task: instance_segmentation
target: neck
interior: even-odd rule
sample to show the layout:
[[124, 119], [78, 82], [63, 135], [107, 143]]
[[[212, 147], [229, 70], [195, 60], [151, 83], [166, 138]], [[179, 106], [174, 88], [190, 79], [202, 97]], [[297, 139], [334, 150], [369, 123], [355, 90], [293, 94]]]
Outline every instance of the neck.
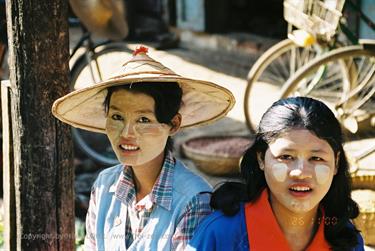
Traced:
[[271, 199], [271, 206], [276, 219], [278, 223], [292, 250], [305, 250], [313, 238], [317, 229], [317, 218], [318, 206], [309, 211], [300, 213], [296, 213], [292, 212], [278, 203], [272, 203], [272, 197]]
[[162, 153], [152, 160], [144, 164], [135, 166], [132, 166], [133, 175], [134, 183], [135, 181], [136, 195], [137, 201], [141, 200], [143, 198], [151, 192], [156, 181], [159, 175], [163, 165], [164, 159], [164, 152], [162, 152]]

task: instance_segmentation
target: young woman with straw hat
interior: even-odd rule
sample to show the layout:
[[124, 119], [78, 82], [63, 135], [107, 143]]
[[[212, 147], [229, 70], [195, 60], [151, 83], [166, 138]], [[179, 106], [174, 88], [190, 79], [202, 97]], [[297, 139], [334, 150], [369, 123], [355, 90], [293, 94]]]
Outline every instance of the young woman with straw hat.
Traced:
[[183, 163], [173, 157], [170, 136], [174, 134], [181, 128], [210, 123], [224, 116], [234, 105], [234, 98], [230, 91], [213, 83], [181, 77], [148, 56], [146, 48], [140, 47], [134, 53], [132, 58], [122, 66], [121, 72], [101, 83], [71, 93], [55, 101], [51, 112], [62, 121], [79, 128], [107, 134], [115, 153], [121, 164], [102, 171], [93, 185], [89, 208], [86, 219], [86, 231], [85, 246], [87, 250], [170, 250], [183, 249], [201, 218], [210, 213], [209, 198], [206, 192], [211, 191], [211, 187], [200, 177], [188, 170]]

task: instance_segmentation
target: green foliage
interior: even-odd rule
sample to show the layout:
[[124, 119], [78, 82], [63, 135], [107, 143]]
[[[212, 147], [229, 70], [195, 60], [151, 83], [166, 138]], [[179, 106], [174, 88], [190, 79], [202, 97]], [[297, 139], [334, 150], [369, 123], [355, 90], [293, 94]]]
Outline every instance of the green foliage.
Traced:
[[82, 251], [84, 250], [83, 247], [85, 235], [85, 223], [79, 219], [77, 218], [76, 217], [75, 224], [75, 241], [76, 251]]
[[2, 250], [4, 245], [4, 228], [3, 223], [4, 222], [0, 221], [0, 250]]

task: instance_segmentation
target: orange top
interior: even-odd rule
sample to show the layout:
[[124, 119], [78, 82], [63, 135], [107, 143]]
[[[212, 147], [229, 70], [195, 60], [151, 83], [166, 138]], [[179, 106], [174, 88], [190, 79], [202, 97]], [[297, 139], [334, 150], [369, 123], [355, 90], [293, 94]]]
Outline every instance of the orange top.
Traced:
[[[272, 250], [287, 251], [291, 250], [287, 241], [281, 229], [276, 220], [269, 202], [268, 199], [268, 190], [264, 189], [259, 199], [252, 203], [247, 203], [245, 206], [245, 214], [249, 245], [251, 251], [264, 251]], [[330, 246], [324, 237], [324, 220], [322, 220], [317, 232], [307, 249], [307, 251], [320, 250], [318, 251], [330, 250]], [[323, 215], [322, 219], [324, 219], [324, 211]]]

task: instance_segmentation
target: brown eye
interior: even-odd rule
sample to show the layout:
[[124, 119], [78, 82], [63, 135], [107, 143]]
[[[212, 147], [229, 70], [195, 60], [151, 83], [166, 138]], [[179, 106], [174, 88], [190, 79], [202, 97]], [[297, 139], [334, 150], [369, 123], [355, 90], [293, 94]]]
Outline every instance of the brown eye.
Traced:
[[278, 159], [283, 160], [293, 160], [293, 156], [289, 155], [280, 155], [278, 158]]
[[316, 161], [323, 161], [325, 160], [320, 157], [314, 156], [311, 158], [311, 160]]
[[123, 117], [122, 116], [117, 114], [114, 114], [110, 117], [114, 120], [123, 120]]
[[138, 122], [141, 123], [149, 123], [152, 121], [146, 117], [142, 117], [138, 119]]

